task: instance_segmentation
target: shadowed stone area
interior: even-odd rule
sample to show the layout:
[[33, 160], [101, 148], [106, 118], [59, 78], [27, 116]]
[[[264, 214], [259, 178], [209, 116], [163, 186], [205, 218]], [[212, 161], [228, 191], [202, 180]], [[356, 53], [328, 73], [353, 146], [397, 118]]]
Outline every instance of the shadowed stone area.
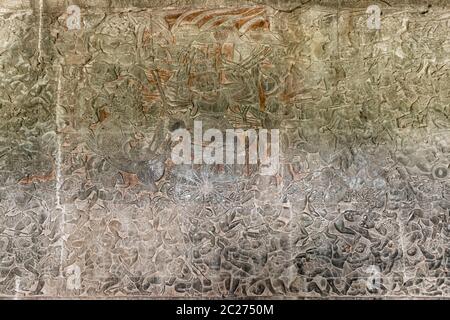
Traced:
[[[292, 297], [364, 297], [450, 297], [450, 38], [450, 4], [445, 1], [396, 0], [378, 1], [346, 0], [166, 1], [104, 0], [0, 0], [0, 297]], [[179, 127], [194, 132], [194, 121], [202, 121], [204, 129], [278, 129], [280, 133], [280, 168], [275, 176], [262, 176], [257, 165], [176, 165], [171, 158], [171, 132]], [[367, 8], [375, 3], [381, 10], [381, 28], [369, 28]], [[76, 13], [66, 11], [70, 4], [80, 8], [79, 29], [72, 24]]]

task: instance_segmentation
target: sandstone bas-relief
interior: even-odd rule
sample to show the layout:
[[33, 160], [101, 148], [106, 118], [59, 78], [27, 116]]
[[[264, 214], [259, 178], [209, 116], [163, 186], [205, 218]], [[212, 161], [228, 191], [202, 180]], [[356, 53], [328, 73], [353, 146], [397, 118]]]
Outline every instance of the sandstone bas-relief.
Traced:
[[[254, 297], [376, 297], [449, 296], [450, 180], [445, 173], [450, 163], [449, 59], [450, 42], [448, 38], [450, 6], [444, 1], [320, 1], [262, 2], [212, 1], [169, 4], [163, 1], [22, 1], [0, 0], [0, 125], [0, 295], [6, 297]], [[277, 176], [261, 176], [256, 165], [176, 165], [169, 159], [172, 145], [168, 133], [177, 128], [193, 129], [194, 121], [202, 121], [205, 128], [280, 129], [281, 167]], [[381, 29], [368, 29], [366, 9], [373, 3], [381, 8]], [[69, 23], [68, 5], [80, 7], [80, 20]]]

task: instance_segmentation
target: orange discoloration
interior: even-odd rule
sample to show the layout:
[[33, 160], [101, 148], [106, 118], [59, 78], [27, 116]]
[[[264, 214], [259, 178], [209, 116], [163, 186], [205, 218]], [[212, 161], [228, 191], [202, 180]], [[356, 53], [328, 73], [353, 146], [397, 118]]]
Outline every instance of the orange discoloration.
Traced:
[[183, 20], [185, 21], [189, 21], [189, 22], [193, 20], [201, 14], [207, 11], [208, 10], [199, 10], [201, 11], [197, 11], [190, 14], [186, 16], [185, 16]]
[[222, 22], [218, 24], [214, 24], [214, 26], [220, 25], [222, 23], [230, 18], [229, 16], [236, 15], [241, 15], [248, 11], [248, 9], [242, 8], [240, 9], [233, 9], [223, 12], [212, 12], [212, 13], [205, 16], [197, 22], [197, 27], [201, 27], [205, 24], [212, 19], [216, 17], [225, 16], [222, 20]]
[[228, 19], [229, 18], [226, 17], [219, 19], [214, 22], [213, 25], [215, 27], [220, 25]]
[[[239, 30], [242, 26], [256, 17], [261, 15], [266, 11], [262, 8], [254, 8], [256, 9], [248, 10], [250, 11], [245, 14], [241, 16], [243, 17], [235, 22], [235, 27]], [[264, 20], [267, 21], [268, 24], [267, 18], [266, 20]]]
[[174, 24], [175, 24], [177, 20], [182, 14], [181, 12], [177, 12], [175, 13], [169, 14], [164, 17], [165, 20], [169, 26], [170, 29]]
[[257, 8], [253, 8], [246, 11], [248, 12], [246, 12], [241, 15], [245, 17], [257, 15], [261, 14], [265, 12], [265, 9], [262, 7], [255, 7]]
[[[234, 56], [234, 44], [232, 43], [224, 43], [220, 51], [223, 56], [226, 60], [232, 61]], [[229, 79], [227, 79], [225, 71], [221, 70], [220, 73], [220, 82], [221, 84], [225, 84], [230, 83]], [[220, 62], [222, 59], [221, 57]], [[220, 67], [222, 67], [221, 64]]]
[[54, 180], [56, 175], [55, 173], [55, 169], [52, 169], [52, 170], [50, 173], [42, 175], [30, 175], [25, 177], [20, 180], [19, 179], [19, 184], [26, 185], [28, 185], [34, 183], [39, 183], [46, 182]]
[[[159, 77], [159, 80], [162, 84], [166, 83], [170, 78], [172, 76], [173, 72], [169, 70], [161, 69], [156, 69], [158, 70], [154, 70], [155, 74]], [[156, 85], [158, 80], [158, 79], [156, 79], [151, 70], [145, 72], [147, 78], [150, 84]]]
[[251, 25], [248, 29], [248, 30], [252, 30], [261, 29], [269, 30], [270, 26], [270, 25], [269, 21], [265, 20], [261, 20], [251, 24]]
[[98, 117], [100, 122], [102, 122], [108, 118], [110, 114], [106, 110], [102, 109], [99, 112]]
[[280, 96], [281, 101], [286, 102], [288, 102], [292, 100], [297, 94], [297, 93], [294, 89], [293, 81], [294, 82], [292, 75], [288, 75], [286, 79], [285, 80], [284, 89]]
[[266, 109], [266, 98], [263, 86], [262, 85], [261, 80], [259, 83], [258, 89], [259, 97], [259, 101], [260, 111], [264, 112]]
[[150, 31], [146, 29], [143, 34], [142, 39], [142, 41], [144, 45], [148, 45], [152, 43], [151, 42], [152, 36]]
[[110, 115], [105, 109], [100, 109], [98, 113], [98, 117], [99, 121], [95, 123], [93, 123], [88, 127], [93, 130], [101, 123], [107, 119]]
[[120, 173], [124, 182], [123, 188], [133, 187], [140, 184], [140, 183], [136, 174], [132, 173], [124, 172], [125, 171], [120, 171]]
[[234, 55], [234, 43], [224, 43], [222, 46], [222, 52], [226, 59], [228, 60], [232, 60]]
[[[160, 93], [147, 93], [149, 94], [144, 93], [143, 95], [143, 99], [148, 102], [154, 102], [162, 100], [159, 94]], [[148, 111], [147, 107], [145, 110]]]
[[[214, 19], [217, 19], [212, 23], [212, 27], [216, 27], [233, 20], [237, 19], [238, 21], [234, 23], [235, 27], [239, 28], [252, 19], [265, 13], [265, 7], [253, 7], [251, 8], [240, 8], [220, 10], [214, 10], [202, 9], [190, 12], [186, 11], [178, 11], [167, 14], [164, 18], [171, 30], [176, 25], [195, 23], [200, 28]], [[257, 22], [252, 28], [266, 27], [269, 23], [266, 21], [265, 23]]]
[[281, 185], [283, 180], [282, 176], [281, 176], [278, 172], [275, 176], [276, 185], [279, 186]]
[[201, 27], [216, 15], [213, 14], [211, 15], [207, 15], [203, 17], [203, 18], [198, 21], [196, 25], [200, 28]]

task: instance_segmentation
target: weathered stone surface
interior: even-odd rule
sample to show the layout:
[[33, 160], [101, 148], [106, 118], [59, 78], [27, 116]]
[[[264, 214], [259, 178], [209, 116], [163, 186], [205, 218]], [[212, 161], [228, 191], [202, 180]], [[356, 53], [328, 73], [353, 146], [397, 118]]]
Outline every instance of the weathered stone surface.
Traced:
[[[329, 0], [305, 1], [124, 1], [0, 0], [0, 198], [0, 295], [8, 297], [114, 297], [245, 297], [249, 296], [314, 297], [405, 297], [422, 296], [449, 297], [450, 174], [444, 175], [450, 164], [450, 43], [448, 39], [450, 8], [446, 1], [333, 1]], [[170, 131], [179, 128], [193, 130], [194, 120], [201, 120], [205, 128], [280, 129], [282, 168], [277, 176], [261, 176], [253, 165], [175, 165], [171, 160]], [[366, 8], [375, 2], [382, 9], [381, 30], [368, 30]], [[73, 3], [81, 8], [81, 30], [68, 30], [66, 8]]]

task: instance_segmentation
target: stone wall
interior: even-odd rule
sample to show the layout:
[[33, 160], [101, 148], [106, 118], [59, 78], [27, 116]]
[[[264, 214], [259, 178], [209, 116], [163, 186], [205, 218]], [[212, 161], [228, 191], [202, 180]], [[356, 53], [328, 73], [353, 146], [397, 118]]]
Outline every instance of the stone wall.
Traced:
[[[0, 296], [11, 297], [336, 297], [449, 297], [450, 175], [450, 5], [445, 1], [272, 0], [156, 1], [118, 0], [0, 0]], [[280, 129], [281, 169], [275, 176], [261, 176], [256, 165], [175, 165], [171, 159], [170, 131], [179, 128], [193, 129], [194, 120], [202, 121], [205, 128]], [[376, 3], [382, 10], [380, 30], [368, 29], [366, 7]], [[68, 5], [80, 7], [80, 29], [68, 28]]]

